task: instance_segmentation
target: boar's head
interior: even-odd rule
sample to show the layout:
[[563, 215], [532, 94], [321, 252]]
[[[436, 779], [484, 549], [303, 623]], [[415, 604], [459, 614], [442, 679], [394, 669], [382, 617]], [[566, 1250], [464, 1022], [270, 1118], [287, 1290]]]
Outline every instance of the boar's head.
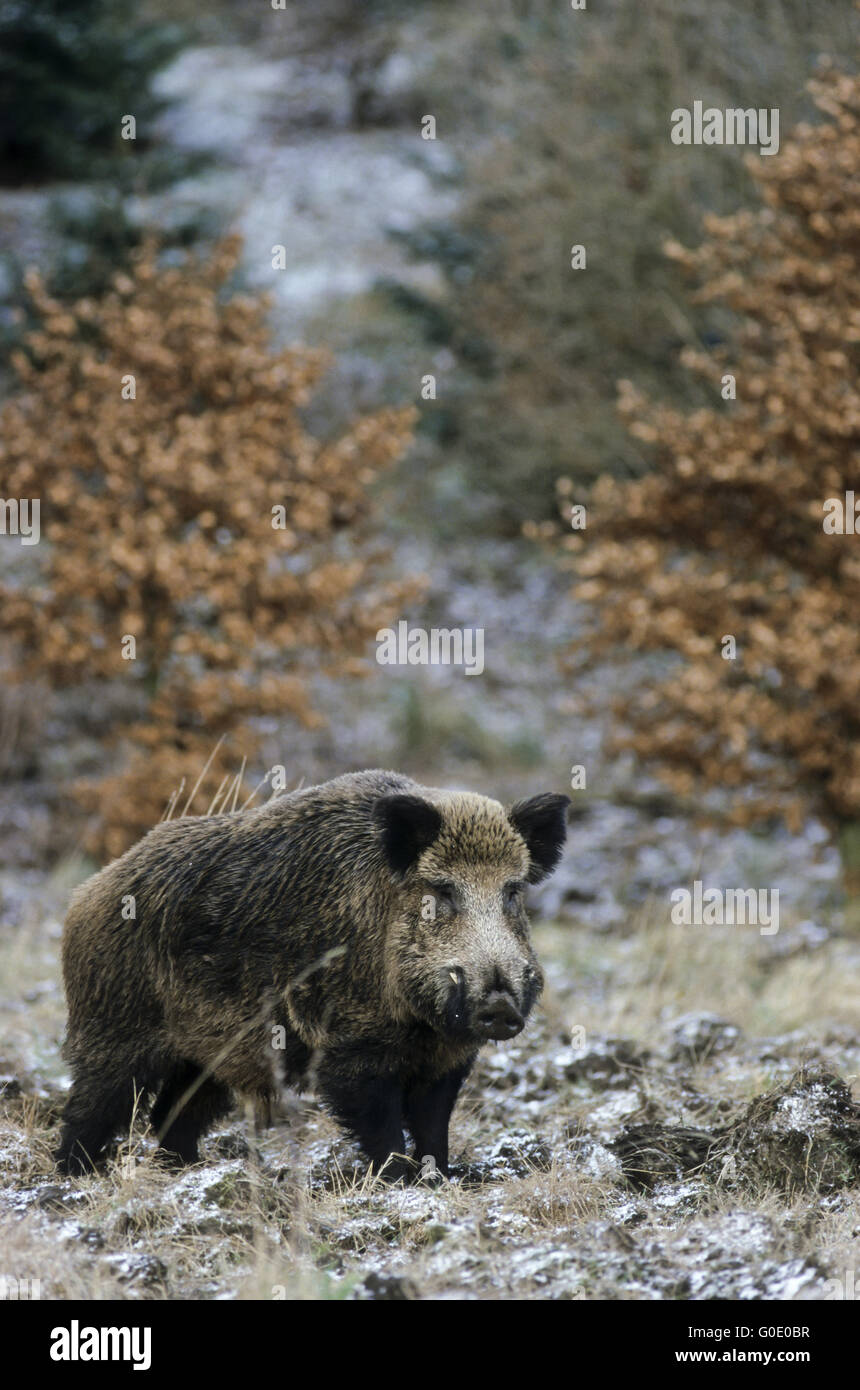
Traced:
[[507, 810], [499, 803], [477, 794], [432, 792], [426, 795], [392, 794], [378, 798], [373, 811], [387, 867], [394, 883], [394, 905], [386, 936], [386, 982], [394, 1012], [419, 1019], [449, 1039], [475, 1042], [509, 1038], [519, 1033], [543, 987], [543, 975], [531, 944], [524, 898], [527, 883], [538, 883], [552, 871], [560, 858], [566, 834], [567, 796], [546, 794], [518, 802]]

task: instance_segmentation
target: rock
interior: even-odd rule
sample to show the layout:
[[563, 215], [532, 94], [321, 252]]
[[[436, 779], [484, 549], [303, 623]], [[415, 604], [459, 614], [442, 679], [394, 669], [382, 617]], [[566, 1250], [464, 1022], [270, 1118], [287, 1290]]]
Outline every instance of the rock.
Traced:
[[48, 1184], [40, 1188], [36, 1201], [40, 1208], [50, 1211], [60, 1211], [78, 1206], [87, 1200], [86, 1193], [63, 1187], [57, 1184]]
[[560, 1066], [565, 1079], [572, 1081], [584, 1081], [596, 1088], [625, 1088], [630, 1084], [632, 1071], [641, 1072], [649, 1061], [649, 1053], [638, 1050], [632, 1041], [625, 1039], [602, 1038], [594, 1040], [583, 1050], [570, 1049], [556, 1058], [556, 1064]]
[[822, 1296], [825, 1286], [823, 1272], [814, 1261], [792, 1249], [793, 1239], [782, 1226], [761, 1213], [741, 1209], [695, 1221], [673, 1234], [667, 1252], [680, 1280], [675, 1292], [663, 1295], [699, 1299], [766, 1300], [791, 1300]]
[[148, 1289], [158, 1286], [164, 1286], [167, 1282], [167, 1265], [161, 1260], [153, 1255], [134, 1253], [112, 1254], [102, 1256], [102, 1262], [120, 1283], [132, 1289]]
[[660, 1124], [637, 1124], [625, 1126], [622, 1134], [608, 1146], [619, 1158], [625, 1176], [632, 1185], [644, 1191], [650, 1191], [658, 1181], [676, 1180], [704, 1171], [715, 1142], [714, 1137], [706, 1131], [684, 1126], [671, 1126]]
[[737, 1026], [709, 1012], [683, 1014], [668, 1025], [671, 1035], [672, 1043], [670, 1055], [672, 1060], [699, 1062], [716, 1053], [728, 1050], [738, 1042], [742, 1032]]
[[368, 1299], [374, 1301], [410, 1301], [418, 1298], [418, 1290], [412, 1281], [398, 1276], [380, 1274], [374, 1271], [365, 1276], [362, 1286]]
[[504, 1181], [511, 1178], [522, 1178], [534, 1173], [548, 1171], [552, 1164], [552, 1150], [544, 1140], [535, 1135], [521, 1129], [513, 1129], [491, 1145], [480, 1151], [476, 1161], [466, 1165], [461, 1174], [466, 1185], [480, 1185], [487, 1182]]
[[216, 1136], [209, 1141], [209, 1148], [217, 1157], [230, 1160], [247, 1158], [250, 1153], [249, 1145], [241, 1134], [229, 1133]]
[[860, 1180], [860, 1106], [853, 1101], [847, 1083], [826, 1069], [815, 1064], [801, 1069], [786, 1083], [753, 1100], [742, 1115], [723, 1135], [713, 1160], [720, 1163], [720, 1175], [725, 1181], [734, 1179], [760, 1187], [763, 1181], [791, 1195], [803, 1191], [836, 1191]]

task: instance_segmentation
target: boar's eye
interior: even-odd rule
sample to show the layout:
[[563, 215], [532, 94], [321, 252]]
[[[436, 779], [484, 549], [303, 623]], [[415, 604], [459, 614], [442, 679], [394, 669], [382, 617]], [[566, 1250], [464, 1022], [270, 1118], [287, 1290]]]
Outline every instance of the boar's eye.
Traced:
[[430, 885], [432, 893], [436, 900], [437, 908], [455, 913], [458, 909], [458, 902], [455, 887], [449, 883], [438, 883]]
[[505, 911], [512, 912], [518, 910], [521, 905], [522, 896], [524, 885], [522, 882], [513, 882], [506, 885], [503, 891], [503, 901]]

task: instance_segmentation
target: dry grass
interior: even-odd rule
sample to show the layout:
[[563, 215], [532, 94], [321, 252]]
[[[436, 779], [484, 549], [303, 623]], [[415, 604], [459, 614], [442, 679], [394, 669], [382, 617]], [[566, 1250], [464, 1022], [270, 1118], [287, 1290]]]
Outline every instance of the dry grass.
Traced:
[[[624, 1179], [611, 1145], [629, 1123], [721, 1129], [741, 1112], [745, 1102], [785, 1078], [811, 1053], [856, 1081], [860, 1052], [850, 1026], [850, 981], [857, 978], [859, 944], [838, 938], [784, 959], [773, 955], [773, 942], [734, 928], [722, 934], [671, 927], [652, 905], [625, 935], [598, 936], [569, 924], [542, 924], [535, 933], [550, 976], [545, 1012], [524, 1043], [487, 1052], [456, 1110], [451, 1136], [458, 1180], [438, 1187], [393, 1188], [367, 1174], [356, 1152], [311, 1099], [286, 1098], [275, 1126], [256, 1136], [252, 1116], [240, 1114], [206, 1142], [204, 1164], [178, 1174], [160, 1165], [143, 1117], [124, 1136], [104, 1174], [72, 1182], [58, 1179], [50, 1159], [64, 1084], [57, 1049], [63, 1021], [59, 991], [38, 988], [58, 979], [58, 920], [44, 896], [0, 944], [0, 994], [7, 1051], [1, 1070], [20, 1079], [21, 1093], [7, 1097], [0, 1118], [0, 1275], [41, 1279], [43, 1298], [212, 1298], [315, 1300], [353, 1298], [560, 1298], [821, 1297], [860, 1262], [859, 1187], [786, 1195], [764, 1180], [716, 1182], [696, 1168], [639, 1192]], [[673, 1062], [666, 1041], [671, 1019], [699, 1008], [721, 1015], [745, 1031], [735, 1046], [710, 1055]], [[563, 1074], [566, 1032], [576, 1025], [586, 1029], [586, 1049], [619, 1034], [631, 1040], [628, 1060], [605, 1078]], [[63, 897], [79, 869], [69, 866], [51, 892]]]
[[559, 1021], [591, 1031], [632, 1036], [646, 1043], [671, 1014], [700, 1010], [719, 1014], [753, 1037], [803, 1028], [813, 1034], [830, 1026], [856, 1027], [860, 941], [834, 937], [812, 953], [799, 945], [791, 955], [782, 943], [797, 927], [789, 920], [774, 938], [762, 938], [755, 927], [685, 927], [672, 925], [662, 907], [652, 903], [631, 921], [629, 935], [596, 938], [566, 925], [541, 925], [536, 935], [540, 954], [559, 962], [564, 979], [573, 985], [570, 996], [551, 989], [546, 1006]]

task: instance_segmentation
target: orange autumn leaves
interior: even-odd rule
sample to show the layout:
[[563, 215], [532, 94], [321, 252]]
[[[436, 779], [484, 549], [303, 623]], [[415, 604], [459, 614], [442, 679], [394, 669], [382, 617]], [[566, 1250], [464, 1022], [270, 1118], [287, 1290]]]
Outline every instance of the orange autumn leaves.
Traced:
[[[0, 585], [5, 627], [20, 652], [19, 677], [44, 677], [55, 687], [120, 680], [136, 691], [136, 717], [111, 731], [130, 745], [123, 772], [82, 794], [99, 818], [90, 844], [99, 853], [117, 854], [159, 818], [169, 792], [186, 776], [190, 787], [222, 733], [249, 756], [259, 744], [251, 720], [288, 713], [313, 723], [306, 677], [321, 666], [337, 675], [353, 673], [375, 632], [398, 611], [410, 586], [384, 586], [378, 561], [358, 540], [371, 513], [370, 485], [402, 454], [410, 436], [412, 412], [388, 410], [358, 420], [342, 439], [322, 444], [304, 429], [299, 412], [325, 366], [324, 354], [303, 350], [272, 351], [263, 297], [224, 293], [240, 250], [235, 239], [220, 245], [210, 259], [163, 267], [150, 247], [102, 300], [63, 305], [49, 298], [35, 274], [28, 286], [41, 322], [13, 363], [21, 384], [0, 417], [0, 466], [7, 495], [42, 499], [41, 573], [36, 586]], [[134, 637], [135, 660], [123, 659], [128, 637]], [[216, 759], [210, 772], [216, 786], [223, 772]]]
[[[728, 306], [740, 325], [732, 341], [717, 351], [685, 351], [686, 366], [712, 381], [715, 405], [686, 415], [649, 402], [628, 382], [620, 383], [620, 408], [633, 434], [649, 447], [655, 470], [635, 482], [603, 477], [590, 498], [587, 530], [565, 537], [579, 580], [575, 593], [591, 605], [592, 627], [578, 655], [584, 660], [614, 650], [675, 653], [676, 662], [616, 701], [620, 745], [634, 749], [683, 794], [718, 786], [732, 790], [732, 817], [739, 822], [774, 813], [796, 826], [811, 809], [834, 827], [860, 819], [860, 535], [824, 532], [824, 500], [860, 489], [860, 398], [857, 365], [860, 321], [860, 80], [829, 68], [810, 86], [824, 120], [797, 128], [776, 157], [747, 161], [763, 198], [760, 209], [706, 222], [706, 240], [698, 250], [666, 249], [699, 280], [698, 298]], [[720, 399], [724, 375], [736, 376], [737, 399]], [[722, 659], [722, 638], [737, 638], [737, 660]], [[561, 480], [562, 513], [575, 501], [571, 482]]]

